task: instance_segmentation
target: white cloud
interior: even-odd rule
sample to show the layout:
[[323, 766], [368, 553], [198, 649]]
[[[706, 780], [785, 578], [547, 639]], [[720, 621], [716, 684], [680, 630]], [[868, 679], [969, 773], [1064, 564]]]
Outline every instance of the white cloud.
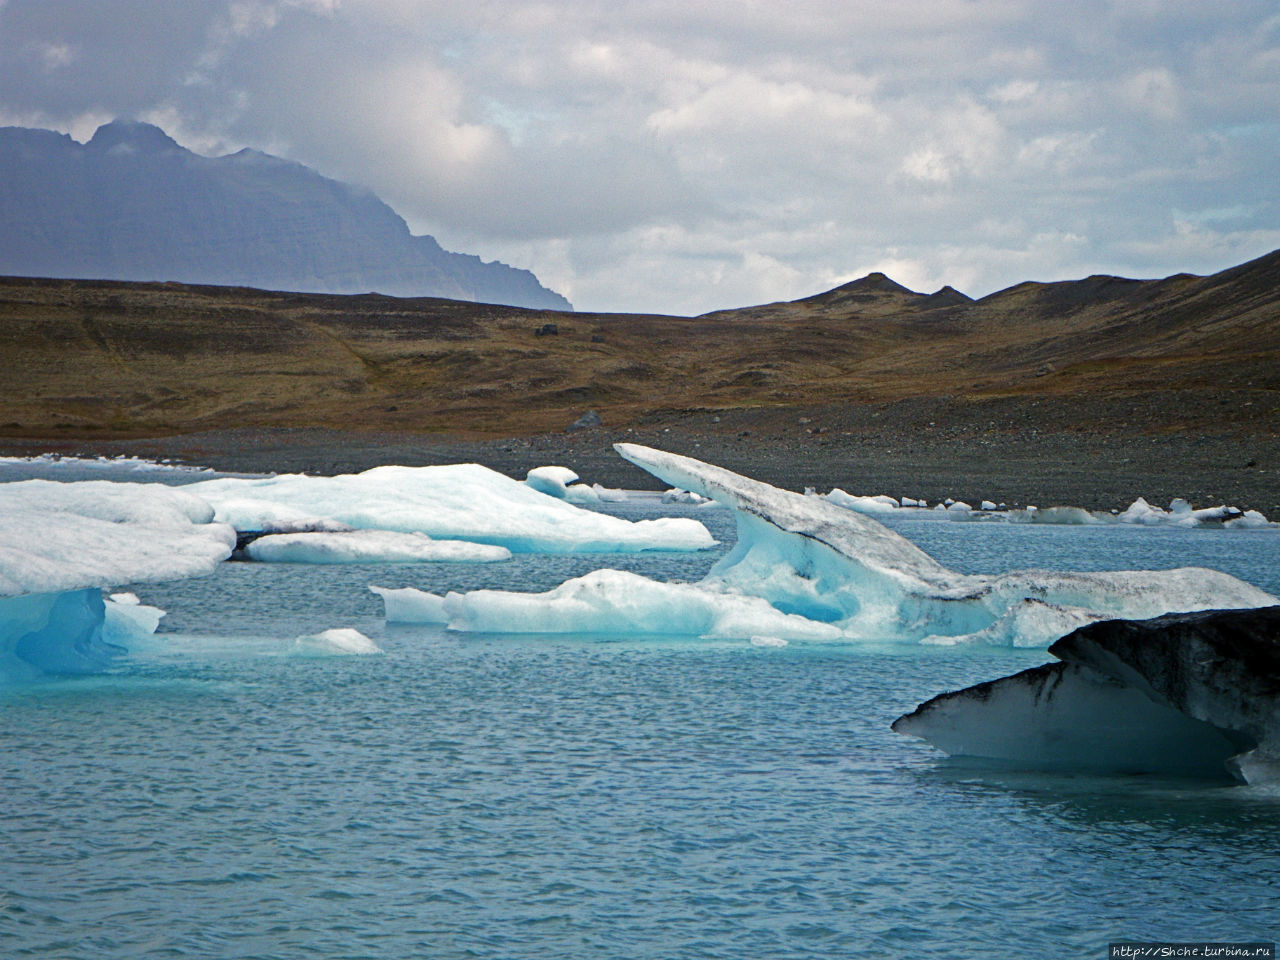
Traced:
[[[1273, 109], [1280, 82], [1280, 20], [1267, 0], [1240, 0], [1229, 7], [1159, 0], [1144, 4], [1064, 4], [1042, 0], [907, 0], [893, 5], [804, 0], [793, 3], [567, 0], [165, 0], [61, 0], [0, 2], [0, 117], [88, 136], [95, 122], [117, 115], [149, 118], [195, 149], [213, 154], [251, 145], [305, 162], [328, 175], [371, 186], [419, 230], [435, 233], [444, 245], [529, 267], [583, 308], [690, 312], [807, 295], [874, 268], [926, 291], [946, 283], [978, 295], [1013, 282], [1108, 272], [1170, 273], [1263, 253], [1280, 218], [1280, 124]], [[1246, 210], [1216, 219], [1204, 211]]]

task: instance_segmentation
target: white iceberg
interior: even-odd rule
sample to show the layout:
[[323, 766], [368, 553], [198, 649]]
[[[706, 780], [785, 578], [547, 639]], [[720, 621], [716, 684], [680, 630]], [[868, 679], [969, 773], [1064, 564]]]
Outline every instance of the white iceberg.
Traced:
[[1214, 527], [1221, 526], [1228, 529], [1259, 529], [1271, 526], [1266, 517], [1257, 510], [1243, 511], [1236, 507], [1224, 505], [1195, 509], [1185, 499], [1179, 498], [1172, 501], [1168, 511], [1152, 505], [1140, 496], [1129, 507], [1114, 518], [1117, 522], [1150, 526], [1173, 525], [1188, 527]]
[[505, 547], [457, 540], [438, 540], [421, 533], [405, 533], [382, 530], [355, 530], [350, 532], [277, 534], [256, 538], [245, 547], [244, 552], [251, 560], [263, 562], [320, 564], [438, 562], [495, 562], [509, 560], [513, 554]]
[[[598, 485], [588, 486], [579, 482], [579, 476], [569, 468], [558, 466], [543, 466], [530, 469], [524, 483], [543, 494], [574, 503], [592, 503], [601, 501], [601, 492], [605, 490]], [[604, 491], [612, 493], [617, 491]]]
[[[1080, 573], [1029, 570], [990, 576], [961, 574], [944, 567], [907, 540], [864, 514], [839, 507], [825, 498], [791, 493], [689, 458], [631, 444], [617, 444], [618, 453], [668, 483], [713, 499], [736, 513], [738, 544], [697, 584], [661, 584], [633, 575], [601, 570], [543, 594], [484, 591], [450, 595], [429, 605], [452, 629], [500, 632], [557, 632], [662, 633], [724, 637], [778, 636], [788, 639], [844, 639], [946, 643], [980, 642], [1043, 647], [1079, 624], [1106, 617], [1147, 617], [1173, 611], [1264, 606], [1277, 601], [1264, 591], [1221, 572], [1205, 569]], [[776, 630], [765, 622], [775, 614], [787, 617]]]
[[501, 545], [515, 552], [582, 553], [658, 550], [690, 551], [709, 548], [716, 543], [703, 525], [688, 518], [665, 518], [635, 522], [579, 508], [478, 464], [420, 467], [383, 466], [357, 474], [332, 477], [289, 475], [257, 479], [225, 478], [196, 483], [185, 488], [215, 506], [218, 518], [242, 531], [261, 531], [280, 521], [282, 508], [297, 516], [321, 519], [354, 528], [424, 533], [432, 537]]
[[39, 480], [0, 484], [0, 682], [25, 679], [42, 674], [90, 673], [108, 666], [129, 639], [148, 634], [153, 610], [119, 598], [104, 602], [103, 589], [128, 583], [170, 580], [207, 574], [229, 556], [235, 544], [235, 531], [212, 521], [212, 507], [187, 493], [164, 485], [97, 482], [63, 483]]
[[891, 512], [899, 508], [899, 502], [893, 498], [886, 495], [866, 496], [851, 495], [839, 487], [833, 489], [824, 497], [828, 501], [844, 508], [858, 512], [871, 514]]
[[306, 656], [323, 656], [366, 655], [378, 654], [383, 652], [376, 642], [353, 628], [337, 628], [324, 631], [318, 634], [301, 636], [294, 640], [294, 652]]
[[692, 584], [657, 582], [633, 573], [604, 569], [570, 580], [549, 591], [540, 594], [490, 590], [446, 594], [443, 598], [421, 592], [396, 591], [395, 600], [387, 596], [392, 592], [373, 587], [386, 601], [387, 619], [392, 622], [446, 622], [451, 629], [474, 632], [529, 633], [596, 633], [606, 635], [684, 635], [719, 639], [744, 638], [759, 635], [798, 640], [837, 640], [842, 634], [838, 628], [779, 611], [762, 598], [707, 590]]

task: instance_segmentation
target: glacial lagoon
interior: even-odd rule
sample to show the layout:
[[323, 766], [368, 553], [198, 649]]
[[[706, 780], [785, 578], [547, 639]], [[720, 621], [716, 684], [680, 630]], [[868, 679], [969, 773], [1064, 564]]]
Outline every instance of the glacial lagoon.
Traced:
[[[168, 612], [152, 643], [100, 675], [23, 684], [0, 692], [0, 955], [20, 957], [839, 957], [1101, 956], [1115, 940], [1275, 940], [1280, 920], [1280, 791], [1214, 781], [1006, 772], [948, 761], [925, 744], [890, 732], [891, 720], [935, 694], [1045, 662], [1045, 651], [989, 645], [718, 640], [685, 637], [460, 633], [435, 625], [387, 625], [369, 584], [427, 590], [543, 590], [605, 566], [663, 580], [698, 581], [734, 541], [731, 514], [648, 497], [593, 507], [629, 519], [681, 516], [701, 520], [722, 545], [711, 551], [575, 555], [518, 554], [504, 563], [326, 565], [222, 563], [210, 577], [123, 587]], [[880, 518], [954, 571], [987, 575], [1018, 568], [1089, 570], [1206, 566], [1280, 594], [1280, 535], [1275, 531], [944, 522], [915, 510]], [[296, 638], [351, 627], [382, 648], [373, 656], [325, 656]]]

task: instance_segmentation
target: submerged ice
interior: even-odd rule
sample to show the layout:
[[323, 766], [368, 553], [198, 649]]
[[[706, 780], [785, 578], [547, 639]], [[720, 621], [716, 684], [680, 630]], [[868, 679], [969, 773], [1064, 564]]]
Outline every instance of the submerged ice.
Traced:
[[664, 584], [616, 571], [598, 571], [541, 594], [486, 590], [388, 604], [388, 619], [423, 611], [454, 629], [499, 632], [560, 632], [661, 633], [723, 637], [775, 636], [784, 639], [845, 639], [947, 643], [983, 642], [1019, 646], [1044, 646], [1082, 624], [1108, 617], [1148, 617], [1172, 611], [1255, 607], [1277, 602], [1268, 593], [1224, 573], [1206, 569], [1083, 573], [1031, 570], [992, 575], [966, 575], [948, 569], [901, 536], [862, 513], [846, 509], [826, 499], [785, 491], [693, 459], [632, 444], [617, 444], [618, 453], [673, 486], [714, 500], [734, 512], [739, 536], [736, 546], [697, 584]]

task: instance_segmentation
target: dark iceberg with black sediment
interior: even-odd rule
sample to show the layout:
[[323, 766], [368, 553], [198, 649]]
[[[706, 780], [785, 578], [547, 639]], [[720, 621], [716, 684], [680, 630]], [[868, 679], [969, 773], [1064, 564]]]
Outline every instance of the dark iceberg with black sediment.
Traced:
[[1032, 769], [1231, 777], [1245, 783], [1275, 782], [1280, 776], [1280, 605], [1248, 610], [1216, 610], [1171, 614], [1145, 620], [1110, 620], [1089, 624], [1056, 641], [1049, 650], [1059, 661], [933, 698], [893, 723], [894, 731], [924, 739], [951, 756]]

